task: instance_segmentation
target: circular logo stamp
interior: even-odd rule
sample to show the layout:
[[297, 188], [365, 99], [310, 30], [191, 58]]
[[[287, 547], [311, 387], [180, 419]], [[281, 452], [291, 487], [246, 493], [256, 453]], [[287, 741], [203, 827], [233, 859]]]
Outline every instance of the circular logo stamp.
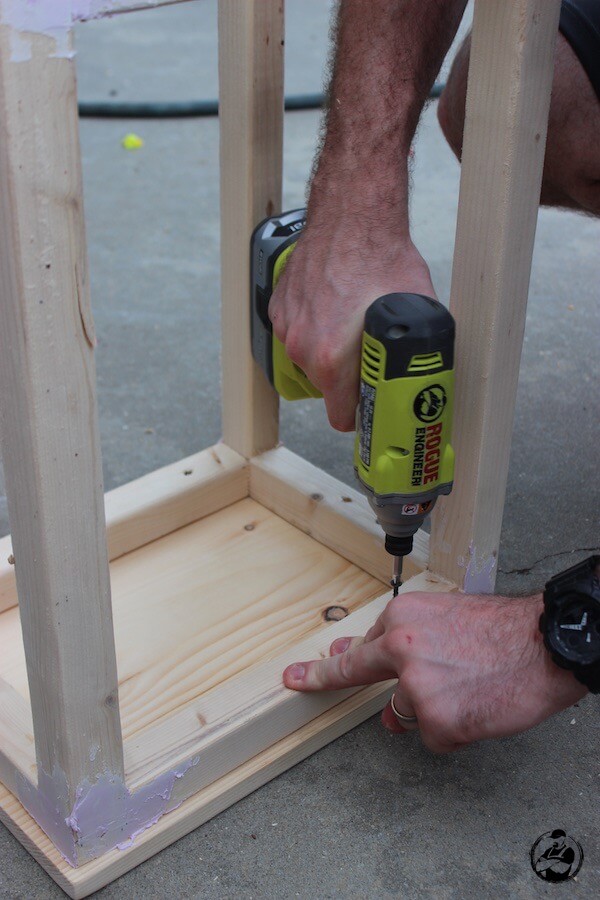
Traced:
[[557, 829], [543, 834], [536, 840], [531, 849], [530, 856], [532, 868], [539, 878], [548, 882], [560, 882], [573, 878], [580, 870], [584, 857], [583, 851], [579, 843], [560, 829]]
[[442, 385], [438, 384], [433, 384], [421, 390], [414, 400], [413, 409], [416, 416], [419, 420], [427, 424], [435, 422], [442, 414], [447, 402], [447, 397], [446, 392]]

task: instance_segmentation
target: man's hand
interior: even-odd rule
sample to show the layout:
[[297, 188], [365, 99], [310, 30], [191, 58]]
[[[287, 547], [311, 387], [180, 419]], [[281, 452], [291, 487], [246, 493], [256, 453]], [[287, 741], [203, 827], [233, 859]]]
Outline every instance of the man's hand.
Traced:
[[[477, 740], [506, 736], [526, 730], [582, 698], [588, 691], [570, 673], [555, 666], [544, 647], [537, 624], [544, 605], [540, 595], [523, 599], [416, 592], [403, 594], [392, 600], [364, 638], [339, 638], [331, 645], [331, 658], [290, 665], [283, 674], [286, 687], [302, 691], [333, 690], [398, 678], [394, 704], [400, 714], [417, 717], [423, 742], [433, 752], [450, 752]], [[388, 704], [382, 715], [383, 724], [392, 732], [403, 733], [408, 729], [399, 724]]]
[[344, 204], [340, 205], [328, 223], [310, 225], [300, 240], [271, 299], [269, 310], [275, 334], [285, 344], [289, 358], [302, 368], [314, 385], [323, 393], [330, 424], [340, 431], [353, 431], [359, 388], [360, 346], [366, 308], [379, 296], [396, 290], [435, 296], [427, 265], [410, 241], [395, 238], [389, 231], [380, 235], [368, 229], [369, 222], [355, 222], [352, 226], [336, 219]]
[[434, 79], [460, 23], [467, 0], [340, 0], [335, 31], [336, 48], [322, 147], [315, 166], [308, 204], [306, 227], [271, 300], [269, 312], [277, 337], [285, 343], [288, 355], [323, 393], [331, 425], [340, 430], [352, 430], [358, 397], [361, 334], [366, 309], [377, 297], [390, 292], [412, 292], [435, 296], [428, 268], [412, 242], [409, 229], [408, 200], [408, 156], [418, 120]]

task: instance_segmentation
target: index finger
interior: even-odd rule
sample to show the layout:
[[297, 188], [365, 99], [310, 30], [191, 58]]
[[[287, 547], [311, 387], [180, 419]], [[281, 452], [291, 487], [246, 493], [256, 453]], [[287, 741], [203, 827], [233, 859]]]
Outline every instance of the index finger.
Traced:
[[349, 687], [370, 684], [396, 677], [396, 673], [390, 664], [379, 640], [351, 646], [344, 652], [328, 658], [292, 664], [286, 668], [283, 674], [284, 685], [289, 688], [300, 691], [337, 690]]

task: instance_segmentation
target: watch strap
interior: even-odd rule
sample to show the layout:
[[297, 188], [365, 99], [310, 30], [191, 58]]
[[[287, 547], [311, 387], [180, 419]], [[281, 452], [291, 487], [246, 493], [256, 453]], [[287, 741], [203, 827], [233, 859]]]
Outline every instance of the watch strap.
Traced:
[[575, 677], [578, 681], [588, 688], [591, 693], [600, 694], [600, 665], [593, 665], [591, 666], [578, 666], [572, 670]]

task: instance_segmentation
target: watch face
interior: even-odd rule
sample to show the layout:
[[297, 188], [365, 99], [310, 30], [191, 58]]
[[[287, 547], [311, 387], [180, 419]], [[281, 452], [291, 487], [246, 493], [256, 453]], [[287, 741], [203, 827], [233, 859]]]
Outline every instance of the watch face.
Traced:
[[588, 596], [581, 594], [571, 594], [556, 612], [549, 623], [548, 636], [557, 651], [565, 658], [581, 665], [587, 665], [600, 662], [600, 604]]

